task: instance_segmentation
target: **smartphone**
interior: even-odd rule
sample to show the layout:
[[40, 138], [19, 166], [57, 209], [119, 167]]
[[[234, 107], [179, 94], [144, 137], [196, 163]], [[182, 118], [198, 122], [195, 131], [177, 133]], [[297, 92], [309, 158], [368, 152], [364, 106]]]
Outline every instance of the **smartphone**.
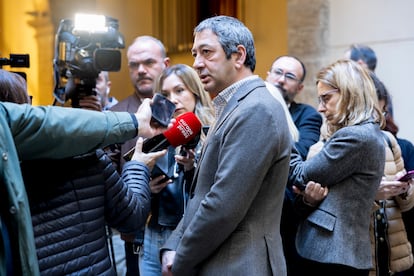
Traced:
[[159, 182], [163, 182], [172, 178], [173, 176], [174, 170], [174, 166], [169, 166], [168, 157], [168, 155], [166, 155], [157, 159], [157, 160], [150, 174], [151, 174], [151, 178], [153, 178], [163, 175], [166, 177]]
[[412, 170], [408, 172], [403, 176], [396, 180], [400, 181], [405, 182], [406, 182], [413, 178], [414, 178], [414, 170]]
[[160, 93], [155, 93], [151, 107], [152, 111], [152, 119], [156, 122], [162, 126], [167, 127], [170, 122], [170, 120], [172, 117], [176, 108], [174, 103], [173, 103]]
[[306, 188], [306, 184], [301, 184], [299, 185], [293, 185], [296, 187], [301, 191], [304, 191]]
[[167, 172], [164, 171], [158, 166], [156, 164], [151, 172], [151, 178], [155, 178], [161, 175], [163, 175], [166, 177], [159, 182], [164, 182], [170, 179], [171, 179], [171, 175], [170, 177]]

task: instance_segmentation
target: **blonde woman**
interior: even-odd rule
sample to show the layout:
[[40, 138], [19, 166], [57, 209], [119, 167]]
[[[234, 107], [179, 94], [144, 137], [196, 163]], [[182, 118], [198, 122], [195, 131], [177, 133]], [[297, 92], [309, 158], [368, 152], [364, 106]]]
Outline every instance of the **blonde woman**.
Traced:
[[[291, 161], [291, 169], [289, 178], [292, 184], [303, 189], [311, 189], [305, 185], [310, 181], [320, 183], [329, 188], [329, 192], [324, 200], [307, 213], [307, 209], [302, 207], [307, 204], [300, 196], [297, 201], [297, 209], [303, 213], [304, 217], [299, 227], [296, 238], [296, 244], [298, 252], [304, 259], [302, 266], [309, 275], [336, 275], [339, 271], [343, 275], [368, 275], [372, 263], [369, 226], [372, 207], [383, 173], [385, 160], [384, 145], [381, 130], [384, 120], [382, 113], [379, 109], [374, 85], [367, 71], [354, 61], [346, 60], [340, 60], [319, 71], [317, 78], [317, 87], [319, 98], [318, 111], [325, 115], [329, 138], [319, 153], [307, 161], [303, 161], [299, 155], [293, 151]], [[312, 185], [314, 189], [323, 189], [325, 187]]]
[[[385, 149], [385, 161], [384, 174], [376, 195], [374, 206], [374, 211], [371, 217], [370, 231], [373, 262], [373, 266], [368, 275], [373, 276], [389, 275], [409, 269], [413, 264], [412, 246], [407, 237], [407, 233], [405, 227], [402, 217], [402, 213], [411, 209], [414, 205], [414, 187], [410, 185], [411, 181], [407, 182], [403, 181], [397, 181], [398, 177], [405, 174], [404, 161], [401, 154], [401, 150], [394, 136], [389, 132], [383, 130], [384, 143]], [[388, 100], [388, 93], [382, 82], [372, 73], [370, 74], [375, 86], [380, 110], [386, 111]], [[310, 147], [308, 159], [313, 157], [316, 153], [320, 151], [327, 137]]]
[[299, 132], [293, 120], [285, 101], [284, 100], [281, 94], [275, 86], [270, 83], [266, 81], [265, 83], [267, 88], [273, 97], [275, 97], [282, 106], [285, 113], [290, 133], [294, 142], [298, 142], [299, 140]]
[[[152, 202], [152, 214], [146, 227], [143, 249], [140, 255], [140, 263], [139, 267], [141, 276], [153, 275], [161, 275], [161, 265], [159, 259], [159, 248], [166, 240], [177, 225], [183, 214], [188, 194], [188, 190], [194, 173], [194, 165], [200, 153], [201, 146], [206, 136], [202, 131], [200, 141], [195, 148], [189, 148], [185, 146], [179, 147], [175, 149], [170, 147], [168, 153], [163, 161], [168, 163], [171, 180], [164, 181], [161, 177], [155, 177], [151, 180]], [[178, 64], [165, 69], [156, 81], [154, 93], [160, 93], [165, 96], [175, 104], [176, 108], [173, 116], [176, 117], [187, 112], [194, 112], [204, 127], [208, 127], [214, 122], [214, 112], [210, 96], [204, 89], [199, 77], [193, 68], [183, 64]]]

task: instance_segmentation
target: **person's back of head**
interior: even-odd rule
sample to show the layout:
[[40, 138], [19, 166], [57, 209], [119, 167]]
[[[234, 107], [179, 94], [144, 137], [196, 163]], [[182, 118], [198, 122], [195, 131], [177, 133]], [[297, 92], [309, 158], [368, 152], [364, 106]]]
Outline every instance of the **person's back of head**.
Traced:
[[376, 54], [373, 49], [365, 45], [359, 44], [352, 44], [349, 49], [348, 52], [348, 58], [359, 63], [364, 64], [367, 68], [373, 72], [375, 71], [377, 63], [377, 58]]
[[7, 70], [0, 69], [0, 101], [7, 102], [11, 102], [21, 104], [25, 104], [23, 103], [30, 104], [30, 99], [28, 93], [27, 94], [26, 81], [19, 74], [6, 71]]

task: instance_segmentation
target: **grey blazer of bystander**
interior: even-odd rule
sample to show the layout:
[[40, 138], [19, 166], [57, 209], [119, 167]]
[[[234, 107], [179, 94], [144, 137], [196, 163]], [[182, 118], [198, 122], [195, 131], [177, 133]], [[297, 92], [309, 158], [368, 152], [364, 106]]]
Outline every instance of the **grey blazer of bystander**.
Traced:
[[302, 257], [322, 263], [342, 264], [360, 269], [368, 269], [372, 267], [371, 249], [369, 231], [370, 218], [372, 211], [372, 205], [384, 171], [384, 143], [379, 125], [369, 121], [358, 125], [344, 127], [333, 134], [318, 154], [305, 162], [301, 162], [301, 157], [297, 154], [292, 154], [290, 179], [293, 185], [305, 184], [310, 180], [320, 183], [329, 187], [329, 194], [313, 212], [300, 224], [296, 238], [296, 244], [298, 252]]

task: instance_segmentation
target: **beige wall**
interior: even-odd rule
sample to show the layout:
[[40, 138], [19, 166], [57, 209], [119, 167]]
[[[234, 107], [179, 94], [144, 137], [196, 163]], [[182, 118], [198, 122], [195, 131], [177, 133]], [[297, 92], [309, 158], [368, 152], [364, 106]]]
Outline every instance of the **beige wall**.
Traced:
[[384, 83], [392, 96], [394, 109], [394, 118], [400, 128], [399, 136], [414, 142], [414, 133], [413, 116], [414, 90], [413, 85], [409, 81], [413, 79], [414, 49], [414, 19], [413, 15], [414, 7], [414, 0], [352, 0], [342, 1], [330, 0], [330, 15], [329, 46], [325, 56], [326, 62], [330, 62], [343, 56], [345, 49], [352, 43], [361, 43], [371, 46], [377, 55], [378, 61], [376, 72], [379, 77]]
[[315, 82], [315, 77], [318, 70], [324, 65], [323, 56], [326, 54], [329, 24], [329, 6], [326, 0], [314, 0], [310, 1], [294, 0], [289, 0], [288, 3], [288, 50], [285, 54], [296, 56], [304, 63], [307, 73], [304, 83], [304, 88], [295, 100], [299, 102], [304, 102], [312, 105], [316, 108], [318, 103]]

